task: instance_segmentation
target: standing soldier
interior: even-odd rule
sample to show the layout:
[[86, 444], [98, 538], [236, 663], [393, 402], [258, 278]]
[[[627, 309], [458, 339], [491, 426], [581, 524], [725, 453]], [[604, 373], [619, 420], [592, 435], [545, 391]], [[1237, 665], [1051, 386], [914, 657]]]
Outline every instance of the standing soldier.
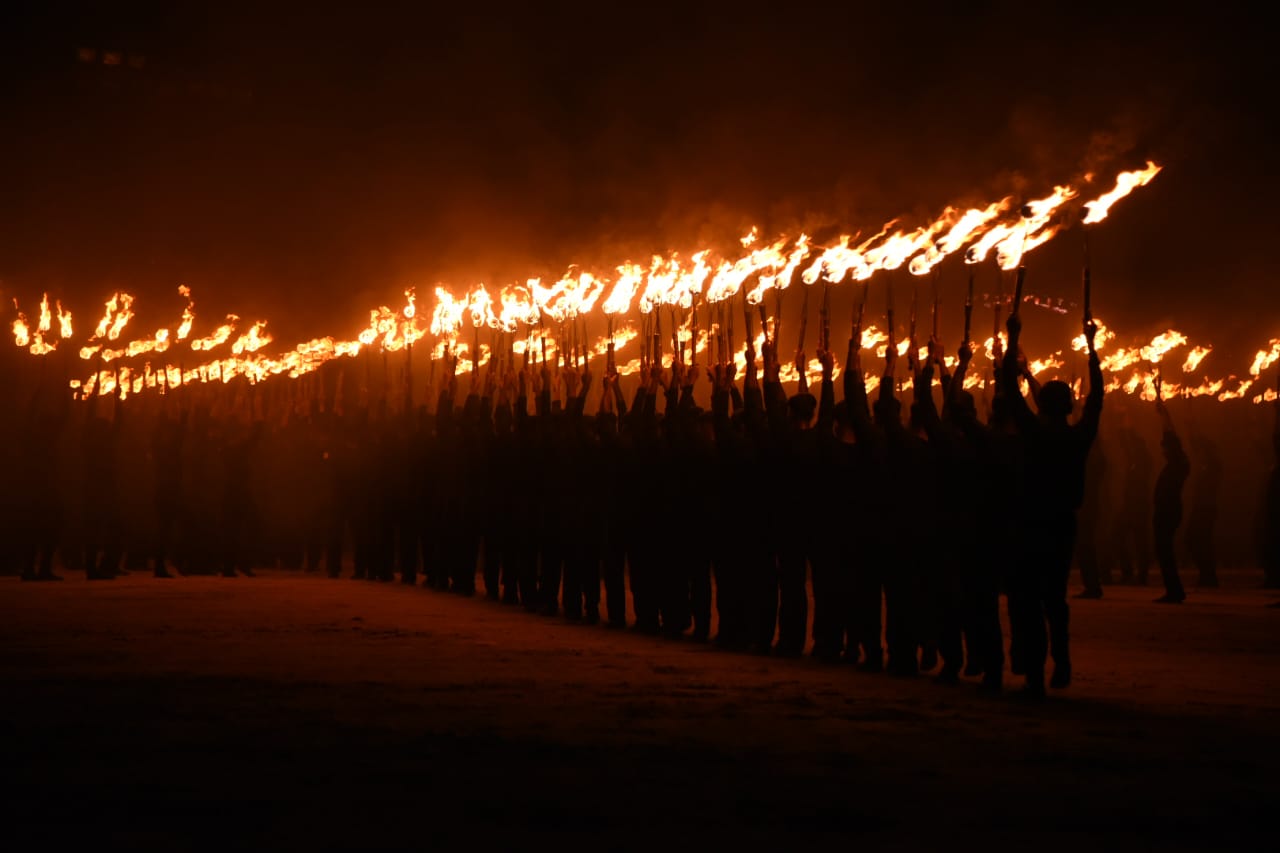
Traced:
[[1177, 570], [1174, 541], [1183, 516], [1182, 499], [1183, 488], [1190, 473], [1190, 462], [1184, 451], [1161, 395], [1162, 389], [1161, 379], [1158, 375], [1155, 380], [1156, 406], [1163, 428], [1161, 447], [1165, 463], [1157, 478], [1154, 492], [1153, 537], [1155, 551], [1165, 587], [1165, 595], [1155, 599], [1157, 603], [1182, 603], [1186, 596]]

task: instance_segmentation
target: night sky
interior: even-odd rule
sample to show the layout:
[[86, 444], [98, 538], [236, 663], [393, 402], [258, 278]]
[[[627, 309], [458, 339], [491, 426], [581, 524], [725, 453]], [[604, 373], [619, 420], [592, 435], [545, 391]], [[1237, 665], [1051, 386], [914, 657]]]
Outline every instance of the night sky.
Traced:
[[[1193, 336], [1228, 344], [1226, 324], [1248, 317], [1245, 350], [1277, 333], [1271, 273], [1274, 102], [1265, 26], [1223, 7], [1181, 18], [1160, 4], [1141, 12], [1078, 6], [1060, 12], [1020, 2], [926, 6], [695, 4], [470, 5], [428, 11], [423, 3], [384, 11], [187, 4], [40, 4], [3, 13], [4, 200], [0, 233], [0, 289], [32, 301], [45, 289], [90, 312], [116, 287], [137, 293], [159, 323], [178, 310], [177, 283], [194, 287], [199, 311], [269, 317], [278, 331], [303, 333], [351, 334], [368, 306], [397, 301], [403, 286], [512, 280], [708, 245], [726, 249], [753, 223], [767, 235], [807, 230], [820, 241], [857, 229], [872, 233], [891, 216], [913, 225], [951, 204], [985, 203], [1011, 193], [1032, 198], [1093, 168], [1108, 176], [1155, 158], [1167, 171], [1118, 207], [1092, 240], [1097, 312], [1142, 331], [1172, 322]], [[1082, 246], [1077, 233], [1030, 255], [1028, 291], [1075, 298]], [[957, 289], [964, 274], [954, 260], [941, 273]]]

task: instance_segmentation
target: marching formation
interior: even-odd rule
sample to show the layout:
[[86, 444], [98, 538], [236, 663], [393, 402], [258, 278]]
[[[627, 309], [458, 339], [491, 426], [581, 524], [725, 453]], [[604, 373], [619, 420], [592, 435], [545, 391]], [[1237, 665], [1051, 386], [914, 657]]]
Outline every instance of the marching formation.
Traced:
[[[653, 360], [628, 400], [610, 350], [599, 377], [585, 363], [507, 362], [470, 374], [467, 393], [460, 392], [456, 356], [446, 356], [442, 385], [416, 406], [408, 386], [398, 406], [367, 394], [337, 362], [311, 382], [181, 386], [143, 399], [93, 395], [74, 408], [61, 382], [41, 382], [27, 409], [9, 422], [12, 479], [25, 487], [6, 510], [5, 561], [31, 580], [56, 579], [55, 562], [104, 580], [123, 572], [253, 574], [253, 566], [274, 565], [429, 587], [493, 599], [545, 615], [783, 657], [811, 656], [905, 677], [931, 671], [941, 683], [977, 676], [984, 691], [1001, 691], [1007, 664], [1033, 697], [1072, 681], [1067, 587], [1105, 393], [1093, 319], [1084, 320], [1089, 390], [1079, 406], [1066, 382], [1038, 383], [1021, 352], [1021, 316], [1014, 310], [1007, 319], [1007, 349], [993, 362], [995, 384], [985, 421], [964, 381], [976, 350], [968, 341], [947, 359], [938, 340], [907, 349], [904, 378], [891, 340], [876, 384], [863, 369], [861, 316], [854, 323], [838, 392], [828, 331], [819, 336], [820, 389], [786, 394], [775, 335], [746, 343], [743, 376], [732, 359], [708, 367]], [[1170, 544], [1181, 520], [1181, 491], [1190, 467], [1164, 403], [1159, 399], [1167, 464], [1157, 480], [1152, 531], [1169, 603], [1185, 599]], [[74, 470], [81, 504], [69, 507], [53, 470]], [[1098, 572], [1080, 560], [1088, 598], [1102, 594]], [[64, 435], [75, 414], [78, 458], [66, 458]], [[699, 382], [709, 385], [710, 408], [697, 404]], [[1007, 599], [1009, 636], [1002, 634], [1001, 597]]]

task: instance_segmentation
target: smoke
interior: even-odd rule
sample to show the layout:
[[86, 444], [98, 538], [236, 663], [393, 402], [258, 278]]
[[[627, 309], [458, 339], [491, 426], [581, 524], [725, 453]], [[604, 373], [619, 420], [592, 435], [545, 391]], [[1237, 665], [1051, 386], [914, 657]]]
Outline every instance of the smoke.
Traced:
[[[1093, 171], [1102, 179], [1155, 157], [1168, 171], [1114, 214], [1092, 247], [1100, 306], [1135, 324], [1162, 318], [1223, 322], [1203, 305], [1207, 277], [1226, 303], [1258, 306], [1260, 217], [1236, 149], [1254, 127], [1233, 105], [1249, 54], [1207, 25], [1180, 31], [1172, 20], [1097, 12], [1067, 14], [1000, 3], [922, 16], [887, 9], [794, 9], [785, 17], [764, 9], [689, 5], [680, 9], [534, 8], [353, 13], [126, 9], [88, 19], [37, 13], [16, 30], [6, 61], [23, 64], [4, 153], [13, 173], [13, 203], [0, 214], [0, 276], [24, 294], [47, 290], [91, 306], [117, 288], [140, 293], [140, 307], [170, 304], [176, 283], [192, 284], [205, 311], [270, 318], [280, 335], [331, 332], [411, 286], [513, 281], [559, 274], [572, 262], [604, 271], [623, 260], [708, 246], [729, 251], [752, 225], [764, 235], [809, 233], [818, 243], [876, 230], [894, 218], [907, 227], [935, 218], [945, 208], [1032, 197]], [[1034, 254], [1032, 278], [1047, 295], [1068, 296], [1078, 287], [1079, 245], [1065, 236]], [[146, 58], [141, 68], [80, 61], [77, 50], [113, 48]]]

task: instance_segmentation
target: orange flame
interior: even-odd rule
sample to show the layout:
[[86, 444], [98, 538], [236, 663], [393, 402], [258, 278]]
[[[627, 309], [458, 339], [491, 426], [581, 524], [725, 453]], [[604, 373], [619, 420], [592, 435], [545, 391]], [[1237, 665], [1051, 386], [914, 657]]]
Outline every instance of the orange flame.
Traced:
[[119, 296], [119, 304], [107, 334], [109, 340], [117, 340], [125, 327], [133, 317], [132, 306], [134, 299], [131, 295], [122, 292]]
[[225, 343], [231, 336], [240, 318], [233, 314], [227, 314], [225, 323], [219, 327], [209, 336], [193, 340], [190, 347], [196, 351], [209, 351]]
[[1081, 222], [1086, 225], [1097, 223], [1106, 218], [1110, 208], [1115, 202], [1128, 195], [1136, 188], [1147, 184], [1161, 171], [1161, 167], [1149, 160], [1145, 169], [1119, 173], [1114, 188], [1097, 199], [1085, 203], [1084, 207], [1088, 212]]
[[1012, 199], [1008, 197], [1000, 201], [993, 203], [984, 209], [972, 208], [966, 211], [939, 240], [930, 244], [922, 254], [918, 255], [911, 260], [909, 267], [910, 272], [917, 275], [924, 275], [945, 258], [982, 232], [990, 222], [1008, 209]]
[[60, 330], [60, 337], [65, 340], [73, 336], [72, 315], [70, 311], [64, 311], [59, 299], [56, 304]]
[[997, 245], [997, 264], [1004, 270], [1016, 269], [1026, 253], [1048, 241], [1061, 229], [1062, 224], [1051, 224], [1051, 217], [1064, 203], [1078, 195], [1074, 189], [1064, 186], [1056, 186], [1053, 194], [1045, 198], [1031, 201], [1024, 206], [1024, 215], [1020, 224], [1013, 229], [1012, 233]]
[[273, 339], [269, 333], [265, 333], [266, 321], [258, 321], [245, 333], [240, 336], [232, 346], [232, 354], [239, 355], [245, 352], [253, 353], [270, 343]]
[[1200, 364], [1212, 351], [1212, 347], [1197, 345], [1189, 352], [1182, 366], [1183, 373], [1190, 373], [1198, 368]]
[[177, 331], [176, 338], [179, 342], [185, 340], [188, 336], [192, 328], [194, 320], [193, 301], [190, 288], [185, 285], [179, 285], [178, 290], [180, 294], [188, 300], [187, 306], [183, 309], [182, 320]]
[[12, 323], [12, 327], [15, 339], [15, 344], [19, 347], [27, 347], [30, 341], [30, 333], [25, 314], [19, 311], [16, 318]]
[[1249, 372], [1252, 377], [1256, 378], [1266, 369], [1280, 359], [1280, 339], [1271, 339], [1269, 350], [1259, 350], [1257, 353], [1251, 366]]

